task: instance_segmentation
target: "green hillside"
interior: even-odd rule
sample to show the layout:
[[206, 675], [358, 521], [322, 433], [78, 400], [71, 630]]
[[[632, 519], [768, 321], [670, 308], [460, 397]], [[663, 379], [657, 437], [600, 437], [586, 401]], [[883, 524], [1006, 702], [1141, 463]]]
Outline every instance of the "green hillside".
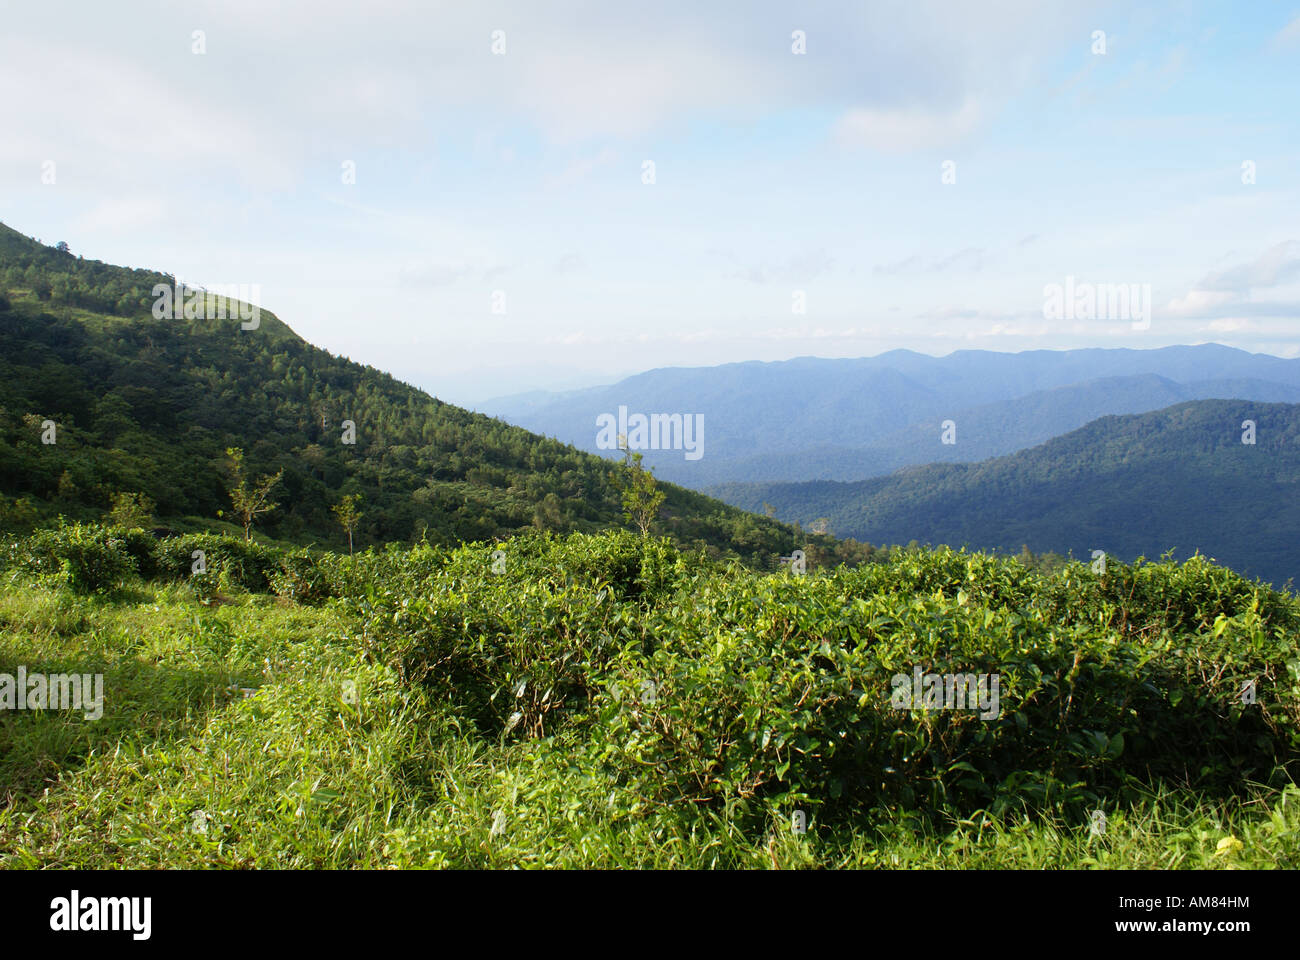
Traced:
[[[330, 509], [347, 493], [362, 496], [357, 545], [420, 539], [443, 543], [500, 537], [527, 530], [587, 531], [624, 526], [619, 467], [600, 458], [448, 404], [375, 369], [309, 345], [270, 312], [261, 311], [256, 329], [244, 329], [232, 303], [225, 319], [155, 319], [154, 284], [174, 285], [172, 276], [85, 260], [0, 227], [0, 456], [0, 530], [22, 532], [59, 516], [98, 521], [118, 493], [143, 493], [155, 502], [158, 520], [181, 531], [222, 526], [218, 513], [231, 520], [227, 448], [242, 448], [251, 476], [284, 474], [272, 497], [280, 506], [257, 521], [259, 535], [290, 542], [344, 546], [347, 540]], [[793, 530], [683, 489], [670, 486], [654, 529], [685, 543], [765, 563], [794, 546]], [[55, 423], [54, 444], [42, 443], [47, 419]], [[355, 427], [355, 444], [345, 443], [344, 421]]]
[[[920, 542], [1015, 552], [1026, 545], [1033, 551], [1090, 557], [1095, 549], [1119, 558], [1157, 557], [1172, 549], [1182, 558], [1199, 551], [1236, 570], [1279, 585], [1300, 576], [1300, 406], [1205, 399], [1139, 415], [1105, 417], [1030, 450], [973, 464], [932, 464], [857, 483], [733, 484], [710, 489], [729, 502], [755, 511], [770, 503], [779, 518], [806, 523], [825, 516], [833, 533], [883, 543]], [[1256, 422], [1256, 443], [1244, 444], [1242, 422]]]

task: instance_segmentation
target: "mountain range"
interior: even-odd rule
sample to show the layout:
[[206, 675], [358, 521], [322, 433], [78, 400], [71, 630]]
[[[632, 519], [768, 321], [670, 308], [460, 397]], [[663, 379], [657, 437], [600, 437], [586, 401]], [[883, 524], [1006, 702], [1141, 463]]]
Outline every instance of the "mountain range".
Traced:
[[[805, 358], [773, 363], [736, 363], [716, 367], [655, 369], [608, 386], [556, 394], [534, 392], [484, 403], [483, 412], [598, 454], [596, 417], [626, 407], [629, 412], [701, 415], [704, 428], [703, 456], [692, 461], [680, 451], [644, 450], [644, 460], [663, 478], [697, 489], [730, 482], [854, 481], [887, 474], [903, 467], [935, 462], [973, 462], [1029, 448], [1107, 415], [1142, 413], [1197, 399], [1235, 399], [1265, 402], [1300, 402], [1300, 363], [1213, 344], [1152, 349], [1093, 349], [1007, 353], [962, 350], [941, 358], [900, 350], [861, 360]], [[954, 427], [944, 444], [946, 421]]]

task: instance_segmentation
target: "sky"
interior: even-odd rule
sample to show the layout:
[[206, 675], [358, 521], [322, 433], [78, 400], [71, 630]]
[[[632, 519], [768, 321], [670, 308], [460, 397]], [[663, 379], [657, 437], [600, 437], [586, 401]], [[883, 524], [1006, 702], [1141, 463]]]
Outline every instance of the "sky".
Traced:
[[[1289, 3], [895, 2], [495, 2], [155, 2], [0, 3], [0, 222], [91, 259], [168, 271], [191, 283], [256, 286], [265, 306], [311, 342], [468, 406], [505, 394], [608, 383], [645, 369], [812, 356], [855, 358], [902, 347], [937, 356], [965, 348], [1007, 351], [1216, 342], [1288, 358], [1300, 353], [1300, 0]], [[1070, 285], [1132, 284], [1151, 295], [1146, 320], [1047, 310], [1047, 290]]]

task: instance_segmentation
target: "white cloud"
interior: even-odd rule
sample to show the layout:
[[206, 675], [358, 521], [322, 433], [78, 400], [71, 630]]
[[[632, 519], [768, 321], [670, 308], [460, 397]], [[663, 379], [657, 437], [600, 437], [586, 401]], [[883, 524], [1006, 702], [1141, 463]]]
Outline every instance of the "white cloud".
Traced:
[[1281, 50], [1288, 49], [1300, 45], [1300, 15], [1297, 15], [1280, 30], [1274, 37], [1272, 43], [1273, 48]]
[[1166, 305], [1165, 314], [1174, 317], [1191, 317], [1202, 316], [1227, 304], [1233, 303], [1238, 297], [1231, 292], [1194, 289], [1187, 292], [1183, 297], [1175, 298]]
[[[620, 156], [617, 150], [606, 147], [593, 154], [583, 154], [572, 159], [564, 169], [546, 181], [545, 185], [548, 190], [556, 190], [571, 187], [586, 180], [594, 172], [600, 168], [616, 162]], [[629, 172], [629, 178], [633, 177], [633, 172]], [[639, 165], [636, 170], [639, 174]]]
[[1295, 241], [1286, 241], [1272, 246], [1253, 261], [1211, 274], [1199, 282], [1198, 288], [1206, 290], [1221, 290], [1245, 293], [1255, 288], [1272, 287], [1300, 276], [1300, 244]]
[[947, 111], [926, 107], [901, 108], [855, 108], [844, 114], [836, 124], [835, 135], [842, 143], [890, 153], [899, 153], [955, 144], [970, 134], [982, 118], [983, 112], [975, 97], [969, 97], [958, 107]]
[[93, 233], [98, 232], [117, 232], [157, 226], [166, 222], [168, 218], [168, 206], [159, 196], [122, 196], [100, 201], [73, 222], [73, 229], [79, 232]]
[[1300, 300], [1262, 300], [1255, 297], [1255, 291], [1285, 289], [1286, 285], [1300, 279], [1300, 242], [1288, 241], [1271, 246], [1253, 260], [1211, 273], [1203, 278], [1183, 296], [1170, 300], [1162, 314], [1172, 318], [1214, 319], [1218, 322], [1209, 324], [1208, 329], [1218, 331], [1249, 329], [1254, 325], [1243, 318], [1290, 318], [1300, 316]]
[[1242, 318], [1224, 318], [1212, 321], [1206, 325], [1207, 329], [1216, 333], [1234, 332], [1251, 329], [1253, 325], [1249, 320]]
[[555, 274], [562, 275], [578, 271], [584, 268], [586, 264], [584, 259], [580, 254], [570, 251], [559, 257], [553, 265], [552, 269]]
[[784, 264], [765, 262], [740, 267], [729, 275], [757, 284], [778, 283], [804, 284], [809, 283], [818, 277], [831, 272], [834, 261], [824, 248], [816, 248], [797, 253], [789, 257]]
[[873, 272], [878, 276], [943, 272], [949, 268], [966, 269], [978, 272], [983, 268], [987, 255], [986, 250], [968, 247], [940, 257], [924, 258], [917, 254], [892, 263], [877, 265]]
[[67, 43], [52, 45], [37, 38], [9, 35], [0, 38], [0, 88], [26, 94], [5, 97], [0, 105], [0, 126], [25, 132], [20, 140], [0, 139], [0, 163], [8, 169], [33, 167], [33, 160], [54, 159], [59, 166], [59, 184], [108, 191], [122, 184], [184, 182], [202, 174], [232, 175], [244, 186], [274, 189], [287, 185], [294, 178], [280, 151], [282, 139], [272, 118], [252, 110], [237, 110], [209, 101], [181, 83], [170, 83], [143, 64], [85, 46], [73, 52]]

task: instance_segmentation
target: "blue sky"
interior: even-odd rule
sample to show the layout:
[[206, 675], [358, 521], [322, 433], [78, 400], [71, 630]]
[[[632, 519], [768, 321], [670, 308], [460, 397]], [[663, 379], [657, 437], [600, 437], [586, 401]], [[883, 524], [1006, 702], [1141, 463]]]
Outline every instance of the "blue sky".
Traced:
[[[8, 12], [0, 41], [2, 221], [95, 259], [168, 270], [191, 282], [259, 284], [263, 303], [313, 343], [392, 372], [446, 399], [470, 404], [498, 394], [605, 382], [654, 366], [873, 354], [902, 346], [927, 353], [1101, 346], [1146, 347], [1213, 341], [1284, 356], [1300, 356], [1300, 4], [886, 3], [502, 3], [268, 4], [264, 2], [33, 5]], [[1044, 286], [1070, 276], [1081, 282], [1150, 284], [1153, 308], [1149, 329], [1116, 320], [1045, 320]], [[805, 31], [806, 54], [792, 53], [793, 31]], [[505, 54], [492, 52], [494, 30], [505, 31]], [[355, 163], [356, 183], [341, 182], [344, 163]], [[492, 312], [494, 292], [504, 293], [505, 314]], [[655, 183], [643, 183], [644, 162], [654, 162]], [[41, 182], [52, 159], [56, 182]]]

